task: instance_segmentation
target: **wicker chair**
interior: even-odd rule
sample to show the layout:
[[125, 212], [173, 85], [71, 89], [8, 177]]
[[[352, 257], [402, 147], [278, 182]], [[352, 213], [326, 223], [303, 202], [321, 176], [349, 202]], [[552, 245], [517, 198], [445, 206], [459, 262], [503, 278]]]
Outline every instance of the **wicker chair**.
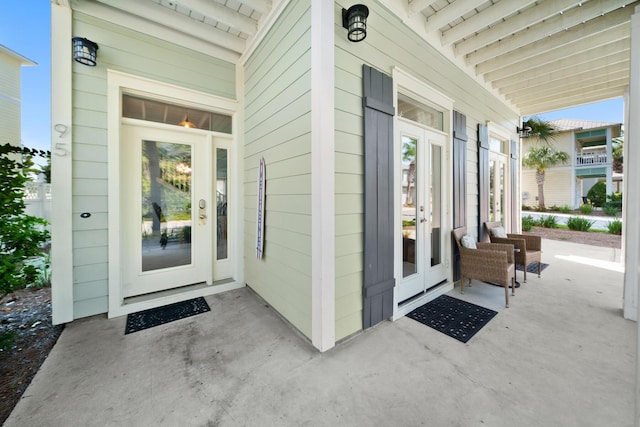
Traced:
[[494, 228], [503, 226], [500, 222], [485, 222], [486, 233], [492, 243], [501, 243], [512, 244], [518, 250], [515, 255], [515, 264], [523, 266], [524, 274], [524, 281], [526, 284], [527, 272], [527, 267], [532, 261], [537, 261], [538, 271], [538, 277], [541, 277], [541, 237], [534, 235], [513, 234], [509, 233], [506, 238], [494, 237], [490, 231]]
[[481, 243], [476, 243], [477, 249], [470, 249], [462, 246], [461, 240], [467, 233], [466, 227], [460, 227], [452, 231], [452, 235], [460, 252], [461, 268], [461, 293], [464, 293], [465, 282], [468, 280], [470, 285], [472, 279], [488, 282], [504, 286], [505, 292], [505, 306], [509, 308], [509, 295], [508, 288], [512, 287], [512, 295], [515, 295], [515, 280], [514, 249], [513, 245], [507, 244]]

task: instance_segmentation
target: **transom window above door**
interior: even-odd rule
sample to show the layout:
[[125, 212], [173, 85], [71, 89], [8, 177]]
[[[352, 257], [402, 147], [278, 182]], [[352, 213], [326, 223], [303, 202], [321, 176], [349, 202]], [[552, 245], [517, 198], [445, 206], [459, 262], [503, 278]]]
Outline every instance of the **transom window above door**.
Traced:
[[123, 117], [173, 125], [200, 129], [228, 134], [232, 134], [232, 117], [228, 115], [187, 107], [183, 105], [178, 105], [127, 94], [123, 94], [122, 99], [122, 115]]
[[402, 117], [440, 131], [444, 131], [443, 116], [443, 112], [417, 101], [402, 93], [398, 93], [398, 116]]

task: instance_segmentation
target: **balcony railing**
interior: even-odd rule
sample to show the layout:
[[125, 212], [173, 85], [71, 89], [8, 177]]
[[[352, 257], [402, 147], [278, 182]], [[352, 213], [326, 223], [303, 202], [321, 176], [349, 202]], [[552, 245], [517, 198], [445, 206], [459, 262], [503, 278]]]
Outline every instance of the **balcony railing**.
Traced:
[[607, 157], [606, 152], [599, 152], [595, 153], [585, 153], [576, 155], [576, 166], [589, 165], [598, 165], [607, 164]]

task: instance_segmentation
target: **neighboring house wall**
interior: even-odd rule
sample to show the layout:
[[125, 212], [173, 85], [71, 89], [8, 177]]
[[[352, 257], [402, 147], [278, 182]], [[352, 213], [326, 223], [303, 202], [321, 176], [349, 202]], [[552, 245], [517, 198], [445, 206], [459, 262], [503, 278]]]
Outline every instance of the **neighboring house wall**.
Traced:
[[[167, 41], [151, 37], [74, 11], [73, 18], [73, 33], [90, 39], [99, 45], [97, 67], [87, 67], [74, 61], [73, 66], [73, 234], [73, 278], [74, 318], [108, 312], [108, 263], [107, 136], [107, 68], [228, 98], [235, 98], [235, 65], [215, 58], [176, 46]], [[92, 212], [91, 218], [79, 218], [82, 212]]]
[[36, 64], [13, 51], [0, 45], [0, 145], [7, 143], [17, 146], [21, 146], [21, 67], [24, 65], [34, 65]]
[[[362, 329], [363, 241], [363, 148], [362, 65], [365, 63], [391, 76], [393, 68], [397, 66], [454, 100], [456, 110], [467, 116], [468, 151], [467, 156], [467, 222], [470, 232], [477, 235], [478, 186], [477, 143], [477, 124], [492, 121], [515, 131], [518, 115], [481, 87], [400, 22], [398, 18], [377, 3], [369, 4], [370, 16], [376, 16], [375, 31], [371, 31], [362, 43], [347, 42], [346, 31], [341, 25], [341, 9], [349, 7], [348, 3], [336, 2], [335, 8], [336, 42], [335, 60], [336, 64], [336, 131], [335, 135], [336, 149], [336, 340], [341, 339]], [[451, 162], [450, 151], [447, 155], [447, 161]], [[448, 183], [452, 178], [448, 176], [444, 178]], [[449, 135], [448, 152], [452, 135]], [[421, 55], [415, 55], [420, 50]]]
[[[560, 207], [565, 206], [572, 206], [573, 200], [572, 186], [570, 184], [573, 177], [573, 173], [570, 167], [554, 168], [548, 169], [545, 173], [544, 192], [545, 204], [547, 207], [556, 206]], [[536, 182], [535, 170], [523, 170], [522, 177], [522, 191], [528, 193], [528, 199], [522, 201], [523, 204], [529, 206], [537, 206], [538, 188]]]
[[[311, 113], [311, 12], [309, 0], [302, 0], [289, 3], [268, 34], [245, 63], [245, 138], [244, 145], [245, 247], [245, 282], [307, 337], [311, 338]], [[264, 248], [263, 260], [256, 260], [256, 208], [258, 167], [261, 156], [266, 160], [266, 194]]]

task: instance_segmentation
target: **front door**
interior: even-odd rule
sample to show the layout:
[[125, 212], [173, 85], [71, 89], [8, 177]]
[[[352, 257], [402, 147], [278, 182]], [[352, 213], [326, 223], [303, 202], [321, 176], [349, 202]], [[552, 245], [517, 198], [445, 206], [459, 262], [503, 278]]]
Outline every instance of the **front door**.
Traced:
[[444, 151], [445, 135], [429, 130], [403, 120], [398, 120], [398, 140], [401, 145], [402, 171], [401, 188], [397, 189], [403, 195], [398, 220], [402, 222], [396, 229], [402, 229], [402, 252], [396, 257], [401, 266], [395, 269], [401, 273], [396, 292], [396, 300], [401, 302], [421, 293], [447, 279], [444, 256], [443, 222], [444, 218], [443, 181]]
[[128, 297], [151, 293], [198, 283], [211, 283], [212, 235], [212, 224], [216, 219], [216, 200], [212, 196], [212, 149], [207, 135], [177, 130], [170, 130], [138, 125], [123, 124], [121, 138], [121, 198], [120, 202], [121, 242], [121, 260], [123, 268], [123, 296]]

